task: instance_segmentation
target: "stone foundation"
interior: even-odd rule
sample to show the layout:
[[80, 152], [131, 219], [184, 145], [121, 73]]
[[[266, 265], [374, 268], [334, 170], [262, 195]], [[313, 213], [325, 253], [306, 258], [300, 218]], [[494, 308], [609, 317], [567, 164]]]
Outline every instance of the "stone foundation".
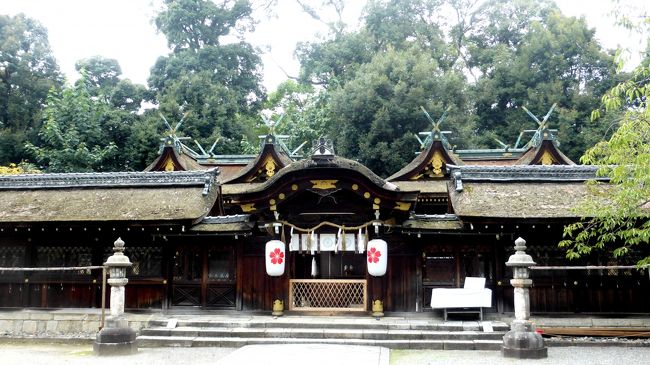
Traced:
[[[60, 310], [0, 310], [0, 338], [22, 338], [26, 337], [39, 338], [55, 338], [64, 337], [86, 339], [94, 339], [99, 331], [101, 316], [101, 311], [82, 309], [64, 309]], [[161, 314], [126, 314], [125, 316], [130, 328], [138, 332], [147, 325], [150, 320], [159, 318]], [[105, 317], [109, 316], [108, 310]]]

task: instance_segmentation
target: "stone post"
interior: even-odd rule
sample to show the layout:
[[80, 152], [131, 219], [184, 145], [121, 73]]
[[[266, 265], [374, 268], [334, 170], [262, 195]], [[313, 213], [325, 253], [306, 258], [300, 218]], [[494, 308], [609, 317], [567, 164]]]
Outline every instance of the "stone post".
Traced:
[[109, 275], [108, 283], [111, 287], [110, 300], [110, 315], [106, 320], [105, 326], [98, 334], [93, 347], [96, 355], [121, 355], [137, 353], [136, 334], [134, 330], [130, 328], [128, 322], [124, 316], [125, 290], [125, 286], [128, 282], [126, 275], [126, 269], [132, 265], [128, 257], [123, 254], [125, 242], [118, 238], [114, 244], [114, 254], [108, 258], [105, 264], [108, 267]]
[[515, 242], [515, 254], [511, 255], [506, 265], [513, 268], [513, 278], [510, 283], [514, 288], [514, 298], [515, 318], [511, 324], [511, 330], [506, 333], [503, 338], [502, 354], [504, 357], [524, 359], [538, 359], [547, 357], [547, 349], [544, 345], [544, 341], [541, 335], [535, 331], [533, 324], [529, 321], [530, 313], [529, 287], [533, 284], [530, 278], [530, 267], [536, 265], [531, 256], [525, 253], [526, 245], [525, 240], [520, 237]]

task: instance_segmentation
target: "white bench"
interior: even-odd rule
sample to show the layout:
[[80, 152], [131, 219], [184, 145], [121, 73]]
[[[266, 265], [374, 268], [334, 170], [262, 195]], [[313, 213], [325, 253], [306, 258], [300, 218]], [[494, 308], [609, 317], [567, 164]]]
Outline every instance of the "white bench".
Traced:
[[431, 308], [436, 309], [443, 309], [444, 319], [446, 322], [449, 313], [478, 313], [482, 322], [483, 318], [483, 308], [492, 306], [492, 294], [491, 289], [485, 287], [485, 278], [473, 277], [466, 277], [463, 288], [438, 288], [432, 290], [431, 304]]

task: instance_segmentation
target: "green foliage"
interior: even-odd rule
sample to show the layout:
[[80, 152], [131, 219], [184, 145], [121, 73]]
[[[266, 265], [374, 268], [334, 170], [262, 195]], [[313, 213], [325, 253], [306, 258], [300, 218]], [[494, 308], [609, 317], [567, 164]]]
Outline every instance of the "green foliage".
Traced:
[[173, 52], [165, 57], [160, 57], [151, 70], [149, 81], [150, 91], [156, 95], [160, 111], [170, 120], [180, 120], [181, 115], [189, 112], [183, 127], [184, 132], [204, 144], [210, 145], [218, 138], [220, 142], [219, 153], [239, 153], [239, 143], [243, 135], [250, 135], [262, 101], [265, 96], [261, 85], [261, 62], [257, 50], [245, 42], [222, 44], [220, 37], [228, 35], [233, 28], [246, 22], [251, 11], [249, 1], [225, 1], [219, 4], [204, 0], [180, 0], [176, 1], [165, 1], [165, 7], [156, 18], [157, 27], [167, 38]]
[[612, 57], [603, 51], [594, 36], [594, 30], [588, 28], [584, 20], [563, 16], [553, 3], [525, 1], [507, 2], [498, 0], [485, 3], [478, 11], [477, 28], [468, 34], [469, 66], [477, 68], [481, 73], [475, 87], [479, 134], [492, 131], [503, 141], [513, 141], [521, 130], [533, 127], [519, 107], [525, 106], [538, 115], [545, 113], [553, 103], [558, 103], [557, 113], [551, 117], [551, 127], [560, 129], [559, 136], [563, 151], [575, 161], [590, 146], [604, 136], [606, 126], [589, 122], [591, 111], [598, 107], [602, 94], [615, 83]]
[[119, 77], [122, 73], [121, 68], [117, 60], [105, 58], [101, 56], [94, 56], [89, 58], [80, 60], [75, 63], [75, 69], [79, 72], [84, 71], [86, 75], [86, 81], [95, 89], [114, 87], [119, 81]]
[[[271, 113], [270, 119], [276, 121], [282, 118], [280, 123], [275, 128], [276, 134], [285, 134], [290, 136], [289, 147], [294, 149], [306, 141], [303, 152], [311, 147], [311, 142], [322, 136], [328, 134], [328, 127], [330, 123], [329, 112], [329, 94], [325, 89], [318, 92], [309, 84], [299, 84], [289, 79], [278, 86], [275, 92], [270, 93], [263, 107]], [[260, 130], [260, 134], [267, 131]]]
[[61, 93], [53, 90], [49, 93], [44, 111], [44, 120], [39, 133], [40, 142], [38, 146], [30, 143], [26, 143], [26, 149], [42, 167], [47, 172], [83, 172], [107, 170], [109, 166], [105, 166], [117, 152], [117, 147], [108, 137], [105, 132], [108, 128], [104, 128], [103, 122], [107, 112], [107, 105], [100, 100], [93, 99], [88, 91], [88, 86], [83, 77], [74, 87], [65, 87]]
[[[471, 0], [371, 0], [365, 9], [361, 29], [347, 33], [341, 26], [324, 41], [300, 44], [296, 52], [301, 63], [300, 82], [320, 86], [326, 90], [329, 132], [335, 139], [338, 152], [361, 161], [385, 175], [411, 160], [413, 150], [417, 145], [411, 135], [427, 127], [418, 109], [421, 104], [437, 116], [447, 107], [451, 108], [449, 117], [443, 128], [457, 131], [453, 144], [473, 148], [495, 147], [493, 138], [513, 143], [522, 130], [537, 127], [519, 107], [524, 106], [541, 116], [555, 103], [559, 104], [550, 121], [550, 127], [558, 129], [563, 152], [575, 160], [589, 147], [611, 133], [611, 123], [621, 117], [611, 114], [606, 123], [590, 123], [590, 112], [599, 106], [601, 96], [620, 79], [616, 77], [611, 55], [602, 49], [584, 20], [564, 16], [552, 1], [515, 0], [492, 0], [480, 4]], [[455, 23], [448, 24], [449, 14], [455, 14]], [[468, 81], [463, 75], [471, 76], [474, 80]], [[384, 157], [388, 163], [379, 162]]]
[[23, 160], [25, 156], [23, 149], [24, 141], [36, 139], [36, 130], [40, 127], [42, 108], [50, 88], [58, 88], [62, 83], [62, 78], [48, 42], [47, 31], [39, 22], [20, 14], [13, 17], [0, 14], [0, 164], [6, 164], [11, 161], [16, 162]]
[[[610, 249], [615, 257], [626, 255], [633, 251], [644, 252], [647, 256], [638, 261], [638, 265], [650, 265], [650, 257], [647, 246], [650, 241], [650, 110], [647, 103], [650, 92], [650, 68], [646, 62], [638, 67], [632, 74], [630, 78], [611, 89], [602, 99], [605, 112], [624, 110], [617, 129], [608, 141], [599, 142], [582, 157], [582, 163], [599, 165], [598, 175], [610, 177], [610, 185], [605, 188], [595, 189], [594, 193], [605, 196], [611, 204], [599, 205], [591, 201], [578, 208], [579, 213], [587, 218], [565, 227], [565, 239], [560, 243], [560, 247], [567, 248], [567, 257], [576, 258], [599, 249]], [[595, 117], [601, 113], [596, 110]]]
[[134, 113], [139, 111], [141, 104], [144, 100], [150, 99], [149, 93], [143, 85], [133, 84], [129, 79], [119, 79], [122, 73], [121, 68], [117, 60], [99, 56], [92, 57], [78, 61], [75, 65], [76, 70], [85, 75], [84, 79], [77, 82], [85, 82], [89, 93], [93, 96], [102, 98], [113, 107], [124, 111]]
[[300, 82], [315, 85], [321, 85], [326, 88], [339, 86], [347, 82], [361, 65], [370, 61], [375, 52], [372, 46], [370, 37], [367, 32], [361, 31], [357, 33], [348, 33], [339, 35], [336, 39], [319, 42], [307, 42], [298, 44], [296, 54], [301, 63]]
[[169, 47], [175, 52], [180, 52], [184, 50], [197, 50], [207, 47], [219, 45], [220, 37], [228, 35], [234, 27], [244, 24], [249, 18], [252, 10], [249, 0], [223, 0], [219, 5], [212, 1], [200, 0], [164, 0], [165, 9], [154, 19], [157, 27], [167, 38]]
[[418, 146], [414, 134], [431, 127], [419, 108], [423, 105], [433, 116], [440, 116], [446, 108], [450, 108], [445, 128], [453, 129], [458, 137], [468, 137], [472, 126], [472, 119], [468, 115], [466, 82], [464, 77], [460, 72], [442, 70], [426, 51], [414, 47], [407, 50], [391, 50], [377, 54], [370, 63], [361, 66], [354, 78], [341, 88], [331, 92], [330, 115], [330, 135], [334, 138], [337, 153], [359, 160], [379, 175], [386, 176], [396, 171], [412, 160]]

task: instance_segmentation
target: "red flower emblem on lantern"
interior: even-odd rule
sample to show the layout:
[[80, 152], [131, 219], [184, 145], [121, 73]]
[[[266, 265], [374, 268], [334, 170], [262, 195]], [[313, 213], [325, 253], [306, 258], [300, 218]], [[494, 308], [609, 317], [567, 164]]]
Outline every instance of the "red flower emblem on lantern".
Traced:
[[276, 248], [270, 253], [271, 263], [274, 264], [282, 264], [284, 258], [284, 254], [285, 253], [281, 252], [280, 248]]
[[381, 252], [379, 251], [374, 247], [371, 247], [367, 252], [368, 263], [377, 263], [379, 260], [380, 255], [381, 257]]

